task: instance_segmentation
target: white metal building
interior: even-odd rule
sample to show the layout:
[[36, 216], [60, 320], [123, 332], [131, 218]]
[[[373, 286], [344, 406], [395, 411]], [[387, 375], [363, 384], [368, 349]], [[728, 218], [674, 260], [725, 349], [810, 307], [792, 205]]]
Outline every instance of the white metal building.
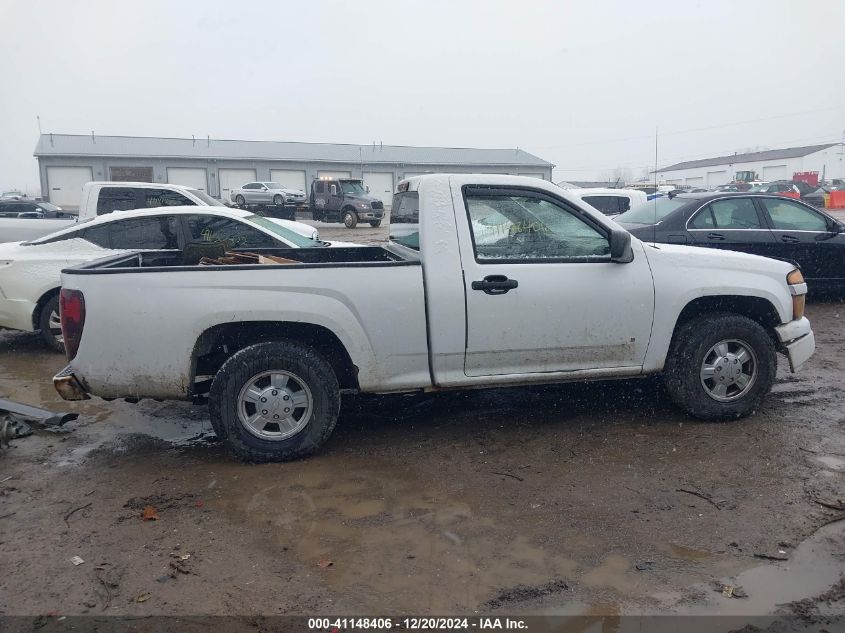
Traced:
[[827, 144], [788, 148], [732, 155], [678, 163], [656, 170], [660, 184], [685, 185], [709, 189], [732, 181], [736, 172], [747, 170], [756, 172], [762, 181], [791, 180], [794, 173], [816, 171], [827, 179], [845, 177], [845, 146], [840, 143]]
[[524, 175], [551, 180], [553, 164], [520, 149], [485, 149], [285, 142], [113, 136], [41, 134], [35, 152], [39, 165], [42, 197], [69, 210], [78, 207], [83, 183], [94, 180], [157, 182], [188, 185], [205, 191], [212, 196], [228, 200], [231, 190], [251, 181], [273, 181], [308, 192], [312, 179], [322, 176], [362, 178], [366, 185], [389, 206], [396, 185], [402, 178], [429, 173], [447, 172], [470, 173], [476, 172]]

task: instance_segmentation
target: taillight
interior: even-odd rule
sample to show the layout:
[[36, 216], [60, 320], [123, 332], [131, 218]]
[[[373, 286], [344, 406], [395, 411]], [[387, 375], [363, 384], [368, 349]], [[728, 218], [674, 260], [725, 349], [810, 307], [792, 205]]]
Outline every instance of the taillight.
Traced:
[[72, 360], [76, 355], [80, 344], [85, 318], [85, 307], [84, 296], [80, 291], [63, 288], [60, 292], [60, 308], [61, 326], [65, 349], [68, 360]]

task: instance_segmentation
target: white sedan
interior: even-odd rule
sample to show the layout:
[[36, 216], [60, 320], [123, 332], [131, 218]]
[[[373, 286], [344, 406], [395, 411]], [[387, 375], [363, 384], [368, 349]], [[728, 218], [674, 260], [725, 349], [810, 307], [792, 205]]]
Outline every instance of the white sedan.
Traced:
[[[183, 249], [188, 244], [223, 241], [238, 249], [323, 247], [333, 245], [301, 234], [306, 228], [317, 239], [316, 229], [302, 223], [264, 217], [245, 211], [220, 207], [187, 206], [112, 212], [72, 226], [31, 241], [0, 244], [0, 328], [28, 331], [40, 330], [46, 343], [60, 352], [64, 349], [59, 318], [60, 271], [65, 268], [126, 251]], [[353, 246], [337, 242], [337, 246]]]

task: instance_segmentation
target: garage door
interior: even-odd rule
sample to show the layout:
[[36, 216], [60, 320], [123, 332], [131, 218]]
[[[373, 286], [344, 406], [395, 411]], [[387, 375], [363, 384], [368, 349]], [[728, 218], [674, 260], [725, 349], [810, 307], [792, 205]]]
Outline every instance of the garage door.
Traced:
[[270, 179], [274, 182], [280, 183], [287, 188], [298, 190], [306, 192], [306, 178], [305, 171], [293, 170], [277, 170], [270, 170]]
[[689, 177], [684, 180], [686, 185], [694, 187], [703, 188], [705, 184], [705, 180], [704, 177]]
[[776, 166], [764, 166], [762, 170], [762, 179], [765, 181], [784, 180], [788, 179], [787, 172], [787, 165], [778, 165]]
[[256, 171], [253, 169], [230, 169], [220, 168], [218, 172], [221, 199], [227, 201], [231, 200], [230, 196], [231, 190], [238, 188], [250, 182], [256, 181]]
[[203, 191], [207, 191], [207, 171], [203, 168], [167, 168], [167, 182], [171, 184], [175, 184], [187, 186]]
[[46, 167], [48, 191], [47, 195], [50, 202], [67, 209], [78, 209], [81, 199], [83, 185], [93, 180], [92, 167]]
[[706, 183], [707, 187], [711, 189], [720, 185], [726, 184], [730, 181], [727, 170], [722, 170], [720, 171], [707, 172]]
[[370, 194], [378, 198], [384, 203], [385, 207], [391, 207], [394, 190], [393, 177], [393, 173], [389, 172], [363, 172], [363, 185], [370, 187]]
[[318, 171], [318, 177], [323, 178], [351, 178], [351, 172], [345, 171]]

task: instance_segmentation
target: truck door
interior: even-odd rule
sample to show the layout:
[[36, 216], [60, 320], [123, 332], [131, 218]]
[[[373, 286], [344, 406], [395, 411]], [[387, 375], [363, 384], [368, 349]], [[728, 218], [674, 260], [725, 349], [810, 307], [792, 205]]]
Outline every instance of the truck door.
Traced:
[[569, 203], [545, 191], [519, 187], [465, 186], [462, 192], [464, 209], [454, 209], [460, 226], [463, 213], [469, 228], [472, 252], [460, 249], [465, 278], [466, 312], [466, 345], [464, 369], [466, 376], [521, 374], [642, 366], [651, 332], [654, 298], [651, 273], [640, 244], [635, 244], [634, 261], [624, 264], [610, 262], [609, 229]]
[[335, 214], [341, 210], [343, 199], [343, 193], [341, 187], [340, 182], [336, 180], [328, 180], [327, 183], [328, 194], [327, 199], [328, 210]]

